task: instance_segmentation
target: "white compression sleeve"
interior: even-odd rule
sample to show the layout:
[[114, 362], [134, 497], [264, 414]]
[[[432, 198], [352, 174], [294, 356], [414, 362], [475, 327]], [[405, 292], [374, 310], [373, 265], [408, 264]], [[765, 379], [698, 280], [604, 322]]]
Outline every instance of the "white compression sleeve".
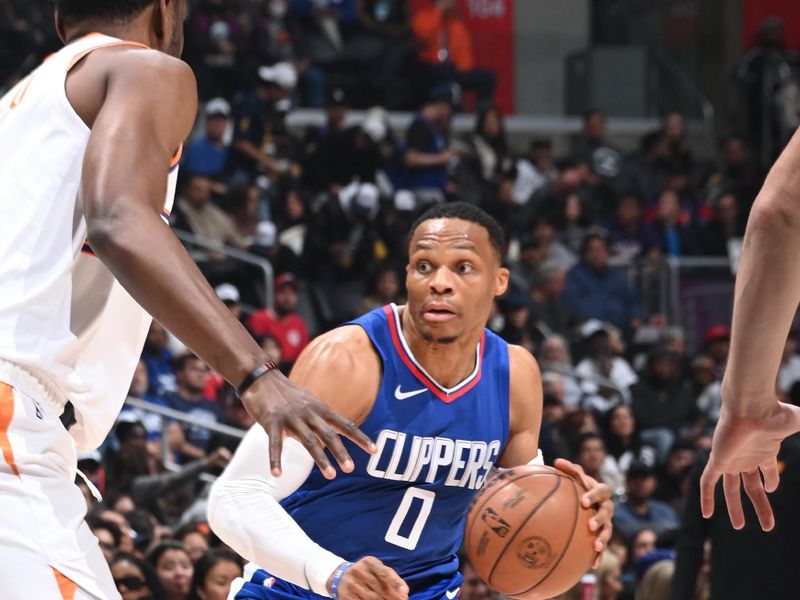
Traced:
[[283, 475], [276, 479], [269, 471], [268, 457], [269, 439], [261, 425], [254, 425], [243, 439], [230, 463], [212, 488], [208, 504], [208, 520], [213, 531], [227, 544], [246, 559], [268, 570], [271, 575], [329, 597], [326, 585], [328, 578], [344, 560], [314, 543], [278, 502], [293, 493], [305, 482], [313, 467], [313, 459], [300, 443], [290, 437], [285, 440], [281, 459]]

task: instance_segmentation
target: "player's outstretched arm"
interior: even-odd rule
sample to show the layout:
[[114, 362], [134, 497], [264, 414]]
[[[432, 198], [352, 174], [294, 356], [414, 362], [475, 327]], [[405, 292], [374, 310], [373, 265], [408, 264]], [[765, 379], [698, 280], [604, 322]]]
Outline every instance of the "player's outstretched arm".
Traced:
[[736, 280], [730, 355], [722, 386], [722, 411], [714, 437], [711, 456], [701, 481], [702, 513], [708, 518], [714, 511], [714, 488], [721, 477], [732, 524], [738, 529], [744, 526], [740, 492], [742, 482], [757, 512], [762, 528], [771, 529], [775, 522], [765, 492], [776, 490], [778, 484], [777, 455], [781, 440], [800, 429], [800, 408], [777, 403], [775, 383], [785, 342], [800, 299], [800, 271], [796, 268], [800, 252], [800, 133], [796, 133], [772, 169], [752, 209], [746, 232]]
[[[84, 159], [81, 193], [91, 247], [137, 302], [236, 387], [266, 359], [259, 347], [219, 300], [181, 244], [160, 218], [166, 193], [170, 158], [190, 132], [197, 108], [196, 83], [188, 65], [159, 52], [136, 49], [119, 49], [91, 54], [68, 80], [68, 93], [73, 106], [92, 105], [86, 99], [96, 97], [101, 85], [103, 102], [88, 118], [92, 131]], [[366, 449], [371, 443], [355, 426], [274, 370], [256, 381], [242, 399], [247, 410], [271, 435], [270, 455], [273, 471], [280, 473], [280, 451], [284, 433], [298, 437], [330, 478], [336, 474], [322, 448], [327, 445], [345, 470], [350, 469], [350, 457], [335, 432], [348, 436]]]
[[[527, 464], [538, 455], [538, 440], [542, 417], [543, 399], [541, 376], [537, 362], [527, 350], [518, 346], [509, 346], [509, 353], [511, 377], [510, 402], [510, 434], [508, 443], [498, 463], [502, 467], [510, 467]], [[601, 554], [605, 549], [612, 534], [612, 521], [614, 509], [609, 486], [602, 484], [585, 474], [580, 466], [559, 458], [554, 466], [581, 482], [586, 492], [580, 500], [586, 508], [594, 506], [597, 510], [597, 515], [590, 520], [590, 527], [597, 535], [595, 550]], [[599, 554], [594, 566], [599, 565], [600, 558]]]
[[[275, 576], [325, 596], [329, 595], [336, 579], [337, 596], [343, 600], [377, 597], [399, 600], [407, 598], [408, 588], [396, 573], [373, 557], [365, 557], [350, 565], [345, 560], [360, 557], [339, 557], [315, 544], [278, 503], [294, 492], [304, 483], [314, 465], [307, 452], [295, 440], [288, 440], [283, 449], [283, 460], [287, 467], [287, 474], [277, 479], [266, 470], [263, 457], [271, 441], [263, 429], [256, 424], [243, 440], [227, 468], [212, 488], [208, 506], [209, 523], [217, 535], [241, 555], [266, 569]], [[381, 364], [361, 327], [342, 327], [321, 336], [301, 353], [290, 378], [317, 395], [347, 417], [357, 422], [362, 421], [370, 411], [380, 383]]]

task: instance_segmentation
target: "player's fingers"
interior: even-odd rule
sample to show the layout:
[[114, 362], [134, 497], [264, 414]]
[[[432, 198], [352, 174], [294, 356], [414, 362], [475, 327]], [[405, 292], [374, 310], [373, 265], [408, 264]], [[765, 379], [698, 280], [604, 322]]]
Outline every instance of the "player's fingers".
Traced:
[[373, 441], [365, 434], [360, 429], [357, 425], [350, 420], [343, 417], [337, 413], [326, 404], [312, 397], [313, 399], [312, 405], [319, 416], [331, 427], [336, 431], [348, 438], [367, 452], [373, 454], [378, 450]]
[[595, 560], [592, 565], [592, 569], [596, 569], [595, 570], [599, 568], [602, 561], [603, 553], [604, 552], [598, 552], [596, 557]]
[[777, 490], [779, 484], [780, 476], [777, 461], [773, 461], [772, 463], [766, 465], [762, 465], [760, 469], [764, 479], [764, 488], [766, 492], [771, 493]]
[[762, 483], [760, 472], [756, 469], [742, 474], [742, 479], [745, 491], [750, 499], [758, 517], [762, 530], [767, 531], [771, 531], [774, 526], [774, 516], [768, 499]]
[[606, 484], [600, 484], [590, 477], [589, 480], [586, 484], [592, 486], [586, 493], [582, 495], [582, 505], [587, 508], [591, 506], [601, 506], [611, 499], [612, 495], [611, 488]]
[[354, 465], [352, 458], [344, 446], [340, 437], [319, 415], [314, 414], [309, 424], [325, 445], [331, 452], [343, 471], [348, 473], [353, 471]]
[[283, 428], [281, 423], [276, 418], [269, 421], [266, 425], [262, 424], [265, 428], [269, 438], [269, 459], [271, 472], [273, 476], [278, 477], [281, 475], [281, 459], [283, 443]]
[[295, 418], [289, 421], [293, 436], [304, 446], [320, 469], [324, 477], [328, 479], [334, 479], [336, 475], [335, 470], [331, 464], [318, 437], [306, 424], [301, 418]]
[[745, 522], [740, 490], [740, 473], [723, 474], [723, 488], [730, 520], [734, 528], [738, 530], [744, 527]]
[[703, 517], [707, 519], [711, 517], [714, 513], [715, 495], [715, 490], [720, 474], [711, 467], [711, 462], [706, 466], [701, 476], [700, 483], [700, 492], [701, 508]]

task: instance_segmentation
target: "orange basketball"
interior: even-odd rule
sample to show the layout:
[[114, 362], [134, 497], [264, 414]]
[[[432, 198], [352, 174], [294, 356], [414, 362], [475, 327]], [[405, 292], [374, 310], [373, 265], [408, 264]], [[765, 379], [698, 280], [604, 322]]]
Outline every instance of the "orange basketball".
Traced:
[[582, 486], [565, 473], [551, 467], [525, 466], [508, 470], [489, 480], [477, 495], [468, 514], [465, 535], [466, 552], [473, 567], [481, 578], [494, 589], [510, 597], [528, 600], [545, 600], [559, 595], [572, 588], [590, 568], [596, 556], [593, 546], [595, 534], [590, 531], [588, 522], [597, 512], [581, 507]]

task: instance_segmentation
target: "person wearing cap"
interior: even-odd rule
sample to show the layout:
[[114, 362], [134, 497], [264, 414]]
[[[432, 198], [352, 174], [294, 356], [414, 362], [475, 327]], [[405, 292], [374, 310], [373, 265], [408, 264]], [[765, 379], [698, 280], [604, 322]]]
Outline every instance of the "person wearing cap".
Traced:
[[644, 528], [652, 529], [658, 534], [678, 528], [680, 523], [677, 515], [670, 505], [653, 498], [658, 483], [655, 466], [641, 460], [634, 460], [629, 467], [626, 479], [626, 489], [627, 497], [624, 502], [617, 504], [615, 511], [614, 526], [629, 539], [633, 539], [637, 531]]
[[235, 167], [234, 178], [245, 176], [251, 177], [261, 173], [273, 176], [288, 172], [289, 164], [277, 160], [273, 155], [275, 150], [270, 124], [275, 114], [279, 109], [279, 103], [290, 98], [297, 84], [297, 72], [293, 64], [283, 62], [270, 66], [263, 66], [257, 69], [258, 84], [255, 90], [245, 95], [239, 104], [235, 113], [232, 160]]
[[466, 89], [474, 89], [479, 104], [490, 104], [493, 98], [496, 81], [496, 75], [490, 70], [477, 68], [472, 45], [472, 36], [461, 15], [457, 0], [428, 0], [415, 8], [412, 20], [412, 29], [418, 44], [420, 60], [428, 66], [431, 80], [434, 85], [444, 83], [456, 83]]
[[181, 165], [188, 174], [200, 174], [221, 182], [224, 177], [230, 152], [230, 145], [226, 138], [231, 115], [231, 106], [224, 98], [214, 98], [205, 105], [206, 127], [205, 136], [194, 141], [186, 147]]
[[710, 325], [706, 330], [704, 334], [705, 352], [714, 363], [714, 368], [716, 373], [721, 374], [725, 369], [727, 362], [730, 349], [730, 330], [728, 326], [720, 324]]
[[282, 360], [286, 365], [294, 362], [310, 340], [307, 326], [304, 320], [296, 311], [298, 303], [298, 294], [297, 279], [293, 273], [283, 273], [275, 279], [275, 310], [263, 309], [254, 313], [248, 320], [247, 324], [254, 336], [258, 338], [268, 335], [277, 339], [281, 347]]

